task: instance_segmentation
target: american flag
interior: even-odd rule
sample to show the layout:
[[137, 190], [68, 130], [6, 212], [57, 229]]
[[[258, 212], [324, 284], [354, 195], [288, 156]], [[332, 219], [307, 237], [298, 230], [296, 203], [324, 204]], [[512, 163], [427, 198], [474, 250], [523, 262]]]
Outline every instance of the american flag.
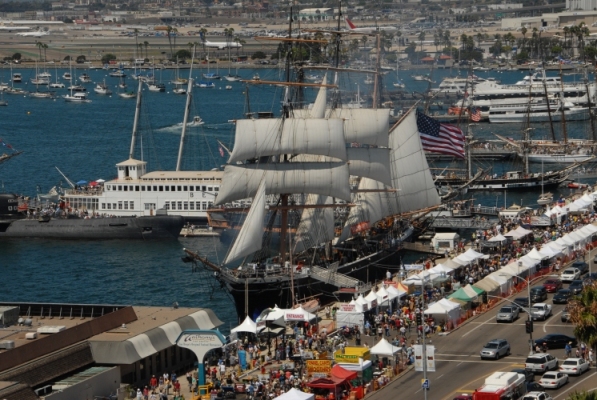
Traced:
[[461, 129], [453, 125], [441, 123], [431, 118], [424, 114], [417, 111], [417, 125], [424, 151], [452, 155], [461, 158], [465, 157], [464, 147], [465, 141], [465, 137]]
[[474, 107], [471, 109], [470, 118], [473, 122], [478, 122], [480, 121], [482, 117], [480, 108], [476, 107]]

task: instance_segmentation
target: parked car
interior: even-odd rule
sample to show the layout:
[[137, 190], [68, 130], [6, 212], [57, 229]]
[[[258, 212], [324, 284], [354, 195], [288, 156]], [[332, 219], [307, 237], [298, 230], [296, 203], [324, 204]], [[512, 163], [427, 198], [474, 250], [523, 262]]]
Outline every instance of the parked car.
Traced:
[[575, 261], [571, 266], [571, 268], [575, 268], [579, 270], [580, 271], [580, 275], [582, 275], [588, 272], [589, 270], [589, 266], [586, 262], [582, 261]]
[[543, 287], [545, 288], [548, 293], [554, 293], [558, 291], [558, 290], [562, 288], [562, 281], [558, 279], [549, 279], [543, 283]]
[[545, 303], [534, 303], [530, 310], [532, 319], [535, 320], [546, 320], [552, 313], [552, 306]]
[[559, 371], [566, 374], [571, 375], [577, 375], [579, 376], [586, 371], [590, 370], [590, 364], [585, 359], [581, 358], [569, 358], [564, 360], [560, 367]]
[[539, 353], [530, 355], [526, 358], [525, 363], [525, 369], [531, 371], [535, 373], [543, 373], [550, 370], [554, 370], [558, 368], [558, 359], [554, 357], [548, 353]]
[[509, 305], [501, 307], [496, 316], [496, 322], [506, 321], [507, 322], [512, 322], [518, 318], [519, 316], [519, 307], [511, 305]]
[[567, 343], [571, 343], [571, 346], [574, 347], [578, 344], [576, 338], [562, 334], [554, 333], [552, 334], [548, 334], [542, 337], [535, 340], [535, 345], [542, 346], [544, 342], [549, 349], [553, 349], [564, 348]]
[[531, 301], [532, 303], [536, 303], [541, 302], [547, 299], [547, 291], [545, 287], [543, 286], [535, 286], [530, 289], [530, 293]]
[[572, 293], [573, 295], [577, 295], [581, 293], [583, 289], [584, 285], [582, 280], [573, 280], [570, 284], [568, 288]]
[[554, 296], [551, 301], [555, 304], [567, 304], [569, 300], [572, 296], [572, 291], [569, 289], [560, 289]]
[[493, 339], [485, 345], [481, 351], [480, 350], [480, 355], [481, 359], [489, 358], [498, 359], [502, 356], [506, 356], [510, 354], [510, 345], [507, 340], [503, 339]]
[[521, 297], [519, 298], [515, 298], [513, 302], [519, 307], [521, 312], [526, 312], [526, 311], [529, 307], [529, 299], [526, 297]]
[[546, 372], [539, 381], [539, 384], [545, 388], [555, 389], [559, 388], [568, 382], [568, 375], [561, 372]]
[[528, 393], [521, 398], [523, 400], [553, 400], [553, 398], [548, 394], [542, 391], [533, 391]]
[[563, 271], [560, 277], [561, 281], [564, 282], [570, 282], [580, 277], [580, 270], [579, 270], [575, 268], [567, 268], [567, 269]]
[[568, 308], [569, 307], [564, 307], [566, 308], [562, 311], [561, 318], [561, 322], [571, 322], [570, 319], [570, 312]]
[[544, 390], [544, 389], [538, 382], [532, 381], [531, 382], [527, 382], [526, 385], [527, 392], [531, 392], [535, 391], [540, 392]]

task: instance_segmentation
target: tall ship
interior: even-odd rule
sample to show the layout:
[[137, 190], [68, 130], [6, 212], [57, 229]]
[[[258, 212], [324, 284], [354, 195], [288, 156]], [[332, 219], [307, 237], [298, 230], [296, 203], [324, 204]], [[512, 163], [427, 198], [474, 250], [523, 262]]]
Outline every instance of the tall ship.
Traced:
[[[207, 211], [213, 204], [220, 187], [223, 171], [216, 170], [206, 171], [185, 171], [180, 169], [186, 131], [188, 124], [182, 124], [181, 139], [176, 170], [172, 171], [147, 171], [147, 162], [133, 158], [138, 132], [138, 123], [141, 105], [141, 89], [142, 81], [139, 81], [136, 109], [129, 158], [117, 164], [117, 178], [94, 186], [80, 186], [71, 184], [72, 189], [67, 189], [62, 197], [70, 207], [116, 216], [154, 216], [158, 210], [166, 210], [168, 214], [181, 216], [188, 222], [205, 222], [207, 218]], [[191, 84], [189, 84], [184, 118], [186, 122], [192, 97]]]
[[[215, 203], [225, 214], [247, 212], [237, 236], [221, 264], [187, 248], [182, 261], [194, 263], [195, 267], [215, 277], [234, 300], [239, 317], [258, 314], [275, 300], [280, 307], [290, 307], [298, 301], [314, 295], [324, 302], [337, 298], [339, 292], [353, 293], [368, 286], [371, 281], [384, 278], [389, 268], [397, 268], [400, 241], [412, 233], [413, 227], [409, 223], [413, 214], [425, 212], [439, 206], [441, 202], [423, 151], [414, 112], [408, 113], [389, 130], [389, 109], [365, 108], [342, 108], [336, 88], [337, 74], [331, 86], [325, 76], [314, 103], [310, 109], [295, 109], [290, 101], [290, 89], [304, 84], [287, 81], [281, 118], [236, 120], [235, 140]], [[249, 210], [230, 207], [232, 202], [251, 199]], [[334, 87], [331, 103], [327, 103], [327, 87]], [[273, 234], [277, 235], [276, 247], [271, 246]]]

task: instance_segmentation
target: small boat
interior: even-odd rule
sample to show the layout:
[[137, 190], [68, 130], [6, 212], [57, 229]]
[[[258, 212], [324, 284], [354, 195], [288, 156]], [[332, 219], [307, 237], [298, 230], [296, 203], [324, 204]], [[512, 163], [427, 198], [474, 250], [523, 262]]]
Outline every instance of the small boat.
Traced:
[[54, 94], [53, 92], [45, 91], [34, 91], [36, 92], [31, 92], [29, 93], [29, 97], [33, 98], [44, 99], [52, 99], [54, 98]]
[[87, 98], [87, 94], [83, 92], [77, 92], [69, 94], [63, 96], [66, 102], [81, 103], [91, 103], [91, 100]]
[[541, 205], [549, 204], [553, 202], [553, 194], [549, 192], [545, 193], [542, 193], [539, 197], [537, 201], [538, 204]]
[[209, 82], [201, 81], [197, 83], [196, 86], [200, 88], [214, 88], [216, 87], [214, 82]]
[[309, 75], [308, 75], [304, 78], [307, 80], [314, 81], [318, 81], [316, 80], [322, 79], [317, 75], [311, 74]]
[[216, 80], [217, 79], [221, 79], [221, 78], [218, 74], [214, 73], [204, 73], [203, 76], [206, 79]]
[[20, 73], [13, 73], [12, 78], [12, 82], [17, 83], [23, 82], [22, 81], [22, 74]]
[[405, 88], [405, 85], [402, 81], [398, 80], [397, 82], [393, 83], [393, 86], [397, 88], [403, 88], [401, 89]]
[[120, 92], [122, 93], [118, 93], [119, 97], [128, 99], [137, 97], [135, 92]]
[[44, 78], [37, 76], [31, 79], [31, 83], [35, 85], [49, 85], [50, 82], [48, 78]]
[[236, 81], [240, 81], [242, 78], [238, 75], [227, 75], [223, 77], [228, 81], [232, 82]]
[[97, 83], [95, 88], [94, 89], [95, 92], [99, 94], [106, 95], [111, 95], [112, 93], [111, 89], [105, 84], [105, 80], [103, 83]]
[[63, 76], [61, 77], [65, 80], [70, 81], [72, 80], [72, 76], [70, 72], [64, 72]]
[[8, 94], [23, 95], [27, 93], [27, 92], [20, 88], [17, 88], [11, 87], [7, 89], [3, 92]]
[[225, 88], [227, 90], [232, 90], [232, 86], [230, 85], [226, 85]]
[[[186, 126], [189, 127], [199, 126], [204, 124], [204, 122], [200, 116], [197, 115], [193, 117], [193, 118], [191, 121], [187, 122]], [[182, 126], [182, 123], [179, 123], [179, 126]]]
[[425, 81], [426, 79], [426, 77], [422, 75], [412, 75], [411, 78], [416, 81]]
[[162, 83], [153, 83], [147, 85], [149, 91], [156, 92], [165, 92], [166, 88], [164, 84]]
[[72, 85], [68, 87], [68, 90], [75, 92], [86, 92], [87, 90], [84, 86], [76, 85]]
[[92, 81], [91, 77], [87, 74], [83, 74], [79, 76], [79, 81], [82, 83], [91, 83]]
[[53, 82], [55, 83], [50, 83], [49, 87], [52, 88], [65, 88], [65, 85], [63, 83], [59, 82]]
[[187, 92], [186, 89], [185, 89], [181, 87], [177, 87], [173, 89], [173, 93], [175, 94], [182, 95], [186, 95]]
[[257, 73], [253, 75], [252, 79], [255, 80], [260, 80], [260, 77], [258, 73]]
[[567, 187], [573, 189], [583, 189], [588, 188], [589, 185], [588, 184], [584, 184], [577, 182], [572, 182], [568, 183]]
[[112, 70], [108, 75], [112, 77], [120, 77], [118, 78], [126, 77], [126, 74], [121, 70]]
[[372, 85], [374, 83], [374, 79], [369, 75], [368, 74], [364, 82], [365, 84]]
[[51, 78], [51, 74], [48, 72], [43, 72], [39, 74], [38, 73], [38, 77], [43, 78]]

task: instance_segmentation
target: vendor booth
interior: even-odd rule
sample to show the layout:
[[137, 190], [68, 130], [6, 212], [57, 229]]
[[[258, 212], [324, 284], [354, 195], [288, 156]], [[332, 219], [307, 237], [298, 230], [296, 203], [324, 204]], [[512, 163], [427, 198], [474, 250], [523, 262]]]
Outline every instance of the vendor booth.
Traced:
[[351, 386], [347, 380], [334, 377], [328, 378], [318, 378], [311, 381], [306, 384], [311, 390], [315, 400], [334, 399], [341, 399], [346, 394], [350, 392]]
[[312, 393], [306, 393], [298, 390], [294, 388], [292, 388], [287, 392], [273, 399], [276, 400], [314, 400], [316, 396]]
[[451, 251], [457, 248], [460, 237], [457, 233], [449, 232], [442, 233], [436, 233], [434, 237], [433, 237], [431, 241], [433, 247], [437, 250], [443, 250], [445, 249]]
[[351, 328], [354, 327], [358, 327], [360, 333], [364, 333], [364, 314], [362, 306], [354, 301], [354, 304], [340, 304], [335, 314], [336, 318], [336, 326], [340, 328], [346, 326]]
[[461, 309], [459, 304], [446, 299], [442, 299], [432, 304], [424, 311], [424, 315], [432, 315], [436, 321], [436, 325], [443, 325], [442, 321], [443, 322], [449, 323], [454, 327], [456, 327], [460, 318], [460, 313]]

